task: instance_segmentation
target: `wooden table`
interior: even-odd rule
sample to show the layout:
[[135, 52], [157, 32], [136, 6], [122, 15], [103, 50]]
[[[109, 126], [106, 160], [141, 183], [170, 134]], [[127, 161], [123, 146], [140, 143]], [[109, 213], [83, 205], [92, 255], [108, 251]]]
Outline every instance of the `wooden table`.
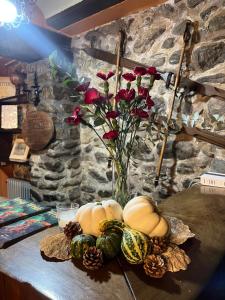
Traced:
[[[79, 300], [89, 299], [94, 300], [134, 299], [143, 300], [197, 299], [204, 288], [225, 256], [225, 195], [213, 195], [201, 194], [199, 187], [194, 187], [184, 192], [179, 193], [164, 202], [160, 206], [167, 214], [178, 217], [191, 227], [192, 231], [196, 233], [196, 238], [189, 241], [183, 246], [193, 261], [186, 272], [182, 271], [177, 273], [167, 273], [164, 278], [160, 279], [149, 278], [143, 273], [142, 268], [130, 266], [121, 258], [119, 262], [115, 260], [108, 264], [100, 271], [93, 272], [84, 270], [81, 265], [74, 266], [71, 261], [63, 262], [47, 262], [41, 256], [39, 250], [39, 242], [46, 235], [57, 232], [57, 227], [46, 230], [5, 249], [0, 251], [0, 300], [33, 300], [38, 299]], [[214, 290], [213, 299], [225, 299], [225, 281], [219, 295], [218, 290]]]

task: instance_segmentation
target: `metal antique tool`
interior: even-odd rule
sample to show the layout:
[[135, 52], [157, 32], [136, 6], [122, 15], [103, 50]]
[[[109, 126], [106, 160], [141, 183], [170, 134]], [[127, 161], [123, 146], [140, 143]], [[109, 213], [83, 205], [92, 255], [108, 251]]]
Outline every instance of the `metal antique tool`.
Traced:
[[[197, 93], [202, 95], [212, 97], [210, 96], [215, 96], [220, 97], [221, 100], [225, 101], [225, 90], [209, 85], [203, 84], [181, 76], [180, 81], [180, 87], [188, 90], [194, 93]], [[116, 55], [106, 51], [100, 49], [92, 48], [85, 48], [81, 49], [76, 49], [83, 51], [90, 56], [94, 58], [111, 64], [116, 65], [117, 59]], [[158, 73], [160, 74], [162, 79], [166, 82], [166, 88], [173, 87], [175, 83], [175, 74], [172, 72], [163, 72], [157, 69]], [[120, 66], [130, 69], [134, 69], [136, 66], [141, 66], [146, 68], [150, 66], [122, 57], [120, 59]]]
[[[192, 23], [191, 21], [187, 21], [185, 30], [183, 36], [183, 45], [179, 61], [174, 87], [173, 96], [170, 107], [169, 113], [167, 119], [167, 129], [171, 120], [175, 101], [176, 98], [179, 85], [180, 77], [181, 70], [184, 56], [186, 49], [189, 44], [190, 39], [191, 37], [190, 28]], [[168, 128], [165, 132], [164, 138], [161, 150], [158, 164], [156, 174], [155, 182], [155, 186], [157, 186], [159, 181], [160, 174], [166, 146], [169, 133]]]

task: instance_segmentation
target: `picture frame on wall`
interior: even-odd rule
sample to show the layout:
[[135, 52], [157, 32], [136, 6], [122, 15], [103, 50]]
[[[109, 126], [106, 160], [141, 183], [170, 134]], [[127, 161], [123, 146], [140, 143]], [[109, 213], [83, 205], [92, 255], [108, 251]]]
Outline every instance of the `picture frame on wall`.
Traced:
[[19, 138], [16, 138], [13, 144], [13, 147], [9, 157], [10, 162], [11, 161], [22, 162], [26, 162], [28, 158], [29, 151], [29, 147], [25, 144], [24, 140]]
[[19, 123], [18, 106], [16, 105], [1, 105], [0, 108], [0, 128], [9, 130], [10, 129], [16, 129], [19, 127]]

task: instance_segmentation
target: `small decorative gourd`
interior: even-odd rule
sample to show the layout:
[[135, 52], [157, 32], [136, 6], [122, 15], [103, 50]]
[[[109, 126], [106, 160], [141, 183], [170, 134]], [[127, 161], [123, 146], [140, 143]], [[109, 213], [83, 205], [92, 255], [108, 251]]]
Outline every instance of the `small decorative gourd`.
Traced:
[[118, 202], [114, 200], [105, 200], [101, 202], [99, 202], [87, 203], [79, 208], [75, 217], [75, 221], [79, 222], [80, 225], [83, 231], [83, 233], [93, 235], [97, 237], [101, 234], [100, 230], [99, 229], [99, 223], [104, 220], [111, 220], [113, 219], [122, 220], [122, 209]]
[[96, 241], [96, 247], [102, 250], [102, 251], [104, 255], [107, 259], [111, 259], [115, 257], [120, 251], [121, 247], [121, 234], [114, 232], [105, 232], [105, 233], [99, 236]]
[[162, 216], [158, 212], [156, 207], [149, 196], [139, 196], [132, 199], [128, 202], [124, 208], [123, 213], [123, 218], [125, 223], [133, 229], [137, 230], [151, 237], [157, 236], [158, 237], [162, 237], [167, 234], [169, 230], [169, 226], [167, 220]]
[[71, 242], [71, 253], [72, 257], [78, 259], [82, 258], [85, 251], [88, 250], [89, 247], [94, 246], [95, 246], [95, 239], [93, 236], [85, 234], [81, 234], [74, 237]]
[[121, 244], [121, 249], [127, 261], [132, 264], [142, 264], [145, 258], [148, 253], [150, 244], [149, 243], [149, 238], [145, 235], [142, 233], [132, 229], [127, 226], [122, 222], [117, 220], [114, 220], [110, 221], [104, 221], [100, 223], [100, 230], [103, 232], [110, 229], [117, 229], [123, 232]]

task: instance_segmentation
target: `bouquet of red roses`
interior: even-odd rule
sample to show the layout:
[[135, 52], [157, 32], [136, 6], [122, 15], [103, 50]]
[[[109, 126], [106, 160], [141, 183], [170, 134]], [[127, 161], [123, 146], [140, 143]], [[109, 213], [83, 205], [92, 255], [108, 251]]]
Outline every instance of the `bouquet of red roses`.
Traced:
[[[109, 80], [114, 76], [114, 72], [111, 71], [107, 74], [100, 72], [96, 74], [100, 79], [104, 81], [104, 94], [94, 87], [90, 87], [90, 82], [86, 82], [76, 87], [76, 90], [81, 96], [79, 103], [74, 109], [73, 114], [66, 120], [69, 125], [77, 125], [81, 123], [92, 129], [100, 139], [107, 150], [112, 160], [116, 176], [114, 195], [116, 199], [123, 207], [128, 200], [127, 173], [137, 133], [140, 127], [142, 122], [149, 122], [151, 115], [151, 111], [154, 104], [149, 92], [153, 85], [154, 81], [160, 79], [160, 75], [157, 72], [156, 68], [152, 67], [146, 68], [140, 67], [136, 67], [133, 72], [123, 74], [121, 79], [126, 81], [126, 88], [120, 89], [115, 96], [109, 92]], [[104, 130], [102, 135], [98, 130], [99, 125]]]

